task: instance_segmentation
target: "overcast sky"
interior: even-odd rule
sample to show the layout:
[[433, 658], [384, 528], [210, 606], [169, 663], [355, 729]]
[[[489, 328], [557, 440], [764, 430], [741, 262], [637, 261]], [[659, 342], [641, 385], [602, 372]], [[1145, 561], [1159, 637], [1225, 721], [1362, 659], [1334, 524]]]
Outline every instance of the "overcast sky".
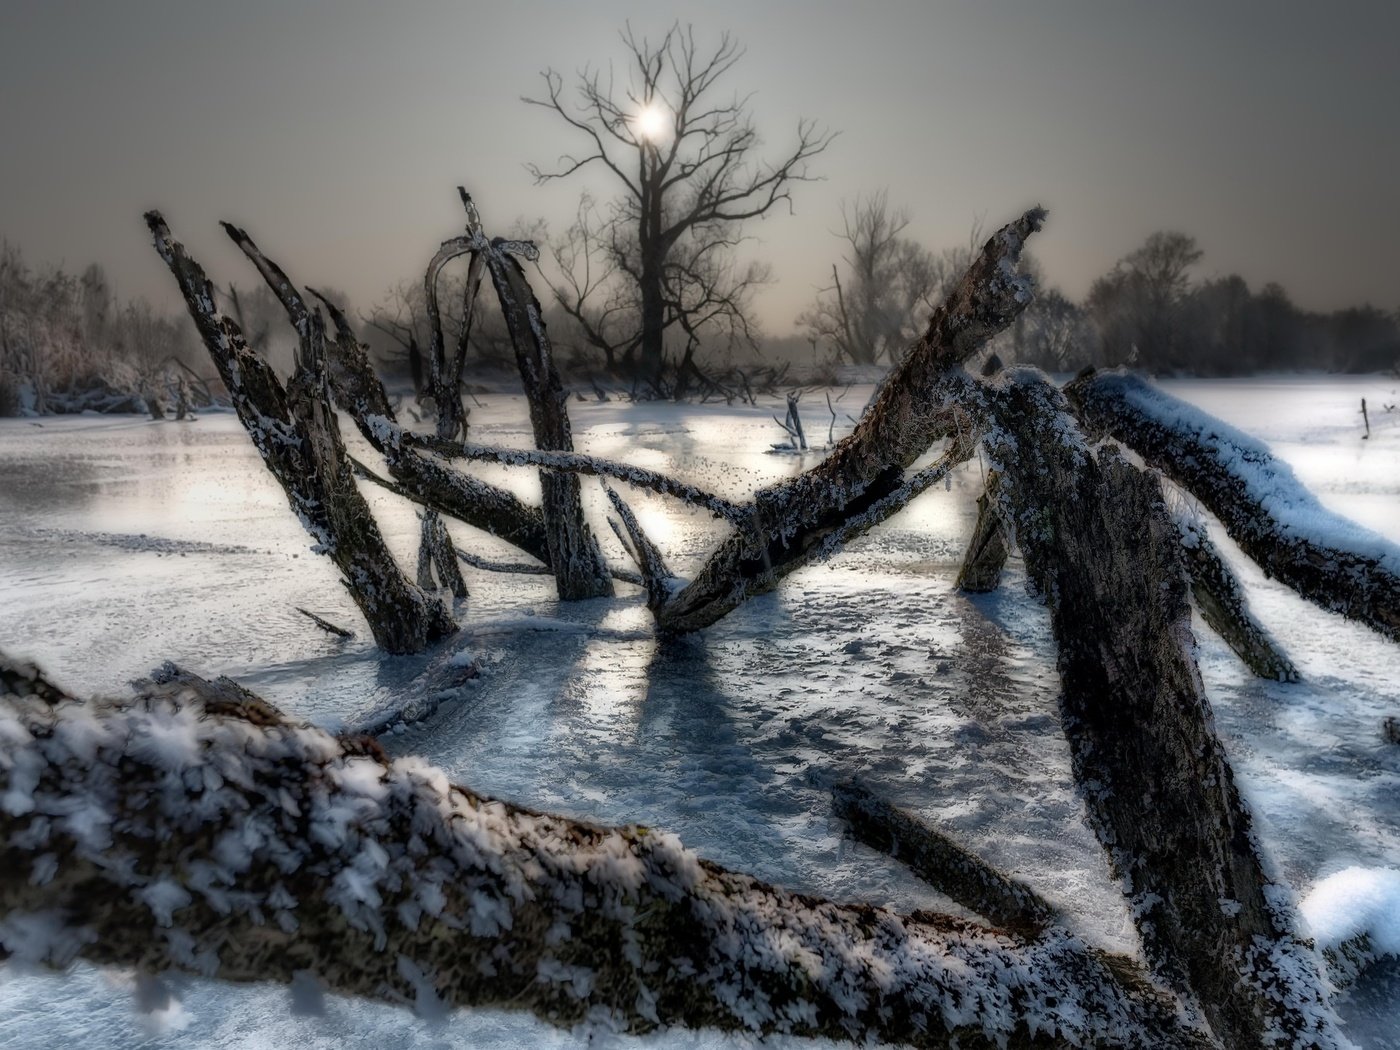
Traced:
[[19, 244], [31, 263], [104, 264], [120, 294], [175, 301], [140, 220], [143, 209], [158, 206], [219, 280], [249, 281], [251, 272], [216, 230], [219, 218], [241, 223], [302, 283], [342, 288], [365, 310], [398, 278], [417, 276], [439, 241], [459, 228], [458, 182], [475, 192], [490, 233], [535, 216], [566, 225], [582, 183], [536, 188], [524, 167], [579, 146], [547, 112], [521, 104], [520, 95], [539, 93], [541, 69], [624, 62], [619, 27], [659, 36], [674, 19], [693, 22], [702, 44], [730, 30], [748, 49], [728, 78], [732, 89], [751, 92], [756, 123], [774, 153], [792, 141], [799, 116], [811, 117], [841, 134], [813, 166], [825, 181], [796, 188], [793, 209], [751, 226], [778, 280], [757, 303], [769, 332], [786, 334], [841, 251], [832, 233], [842, 199], [882, 188], [914, 215], [910, 232], [933, 248], [964, 241], [975, 217], [994, 227], [1036, 201], [1050, 208], [1050, 223], [1035, 248], [1051, 280], [1075, 296], [1154, 229], [1178, 228], [1200, 239], [1204, 275], [1240, 272], [1255, 286], [1279, 280], [1303, 306], [1327, 308], [1366, 301], [1400, 307], [1400, 3], [779, 3], [709, 0], [705, 3], [361, 2], [91, 2], [0, 0], [0, 234]]

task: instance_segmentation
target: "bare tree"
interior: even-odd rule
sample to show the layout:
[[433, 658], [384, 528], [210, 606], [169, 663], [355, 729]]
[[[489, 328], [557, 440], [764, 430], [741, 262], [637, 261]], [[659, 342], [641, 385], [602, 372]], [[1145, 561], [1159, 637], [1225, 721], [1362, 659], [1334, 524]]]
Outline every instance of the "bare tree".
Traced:
[[1180, 232], [1156, 232], [1140, 247], [1122, 259], [1111, 272], [1095, 282], [1085, 303], [1099, 327], [1105, 350], [1116, 361], [1142, 360], [1169, 367], [1181, 367], [1180, 311], [1189, 289], [1188, 271], [1203, 257], [1195, 239]]
[[790, 201], [793, 183], [809, 180], [808, 162], [827, 147], [833, 136], [808, 120], [799, 122], [796, 144], [774, 162], [761, 160], [747, 95], [718, 98], [718, 84], [743, 56], [743, 49], [726, 33], [712, 50], [700, 50], [692, 28], [674, 25], [657, 44], [624, 30], [630, 75], [624, 85], [590, 67], [579, 72], [576, 100], [566, 101], [564, 77], [552, 69], [544, 72], [545, 96], [524, 101], [553, 111], [586, 142], [584, 152], [562, 156], [556, 169], [529, 168], [538, 182], [566, 178], [586, 168], [603, 168], [620, 192], [602, 208], [584, 207], [555, 257], [565, 272], [554, 288], [556, 298], [611, 367], [634, 379], [659, 380], [668, 366], [668, 333], [679, 327], [690, 355], [707, 331], [747, 337], [750, 332], [749, 295], [767, 276], [762, 266], [735, 266], [732, 251], [743, 239], [743, 223]]
[[945, 274], [954, 262], [948, 254], [938, 258], [917, 242], [902, 235], [910, 220], [907, 210], [891, 208], [884, 190], [842, 206], [843, 227], [838, 234], [847, 245], [843, 258], [845, 281], [835, 264], [832, 268], [833, 285], [822, 290], [813, 306], [797, 318], [811, 337], [831, 347], [837, 357], [853, 364], [872, 364], [884, 358], [892, 362], [917, 338], [924, 317], [931, 312], [943, 287]]

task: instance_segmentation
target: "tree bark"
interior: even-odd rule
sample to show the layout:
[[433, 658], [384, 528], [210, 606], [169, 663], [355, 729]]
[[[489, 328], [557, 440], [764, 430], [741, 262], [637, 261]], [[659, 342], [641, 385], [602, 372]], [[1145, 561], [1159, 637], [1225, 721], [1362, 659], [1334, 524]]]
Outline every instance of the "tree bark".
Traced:
[[77, 958], [154, 975], [177, 970], [233, 982], [282, 982], [407, 1005], [429, 1015], [469, 1006], [519, 1010], [566, 1028], [592, 1021], [637, 1034], [675, 1026], [940, 1047], [1210, 1047], [1172, 1001], [1130, 965], [1112, 965], [1060, 930], [1024, 940], [970, 921], [927, 912], [904, 916], [866, 905], [838, 904], [794, 894], [701, 860], [668, 835], [641, 826], [601, 827], [525, 809], [449, 785], [443, 774], [417, 759], [387, 760], [371, 740], [342, 740], [287, 718], [251, 694], [175, 672], [131, 700], [78, 702], [0, 658], [0, 928], [6, 950], [33, 964], [64, 968]]
[[467, 587], [461, 573], [455, 548], [443, 522], [436, 511], [428, 510], [422, 516], [417, 575], [419, 587], [435, 590], [434, 571], [436, 572], [436, 582], [447, 588], [457, 600], [464, 600], [469, 596]]
[[1009, 552], [1007, 538], [999, 513], [999, 504], [994, 495], [1001, 476], [993, 471], [988, 473], [983, 492], [977, 500], [978, 516], [955, 585], [958, 589], [972, 593], [988, 593], [997, 589]]
[[1289, 890], [1273, 881], [1259, 856], [1249, 811], [1239, 795], [1195, 664], [1179, 532], [1165, 505], [1158, 479], [1135, 468], [1112, 446], [1095, 451], [1069, 415], [1067, 402], [1036, 370], [1013, 370], [994, 383], [965, 379], [964, 403], [987, 413], [986, 451], [1006, 480], [1002, 488], [1030, 578], [1046, 598], [1059, 651], [1062, 719], [1089, 818], [1123, 887], [1150, 964], [1184, 994], [1195, 994], [1216, 1036], [1231, 1047], [1346, 1047], [1326, 999], [1315, 953], [1297, 938]]
[[410, 584], [394, 560], [354, 479], [328, 398], [325, 376], [325, 339], [319, 314], [294, 317], [301, 342], [297, 367], [285, 391], [269, 365], [248, 348], [236, 323], [216, 311], [214, 290], [201, 268], [174, 238], [159, 212], [145, 215], [158, 251], [175, 277], [197, 329], [227, 389], [239, 417], [269, 469], [283, 487], [292, 508], [316, 542], [312, 550], [329, 555], [344, 575], [344, 582], [369, 625], [377, 645], [391, 653], [415, 653], [458, 629], [443, 603]]
[[[538, 302], [517, 262], [496, 245], [482, 249], [510, 332], [529, 408], [536, 444], [542, 450], [573, 451], [566, 396], [553, 357]], [[573, 475], [542, 471], [540, 479], [545, 530], [559, 597], [565, 600], [610, 596], [615, 592], [605, 559], [583, 515], [579, 479]]]
[[1317, 605], [1366, 624], [1392, 640], [1400, 641], [1400, 547], [1323, 507], [1286, 465], [1275, 459], [1267, 446], [1126, 372], [1086, 374], [1065, 388], [1079, 416], [1092, 432], [1112, 435], [1195, 496], [1216, 516], [1239, 547], [1265, 571]]
[[509, 492], [452, 469], [443, 459], [417, 451], [418, 438], [399, 425], [382, 383], [372, 369], [365, 347], [357, 341], [341, 313], [327, 303], [337, 334], [330, 360], [329, 377], [335, 401], [351, 418], [367, 441], [383, 456], [390, 472], [409, 499], [507, 541], [549, 567], [550, 555], [543, 515]]

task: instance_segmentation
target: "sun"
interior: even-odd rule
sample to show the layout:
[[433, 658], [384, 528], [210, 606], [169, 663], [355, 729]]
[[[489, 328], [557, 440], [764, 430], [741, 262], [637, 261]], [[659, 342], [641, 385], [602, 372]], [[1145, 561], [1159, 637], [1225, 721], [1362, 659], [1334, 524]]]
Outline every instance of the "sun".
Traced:
[[642, 139], [654, 142], [661, 140], [670, 131], [671, 123], [670, 115], [661, 104], [651, 103], [639, 110], [631, 120], [636, 135]]

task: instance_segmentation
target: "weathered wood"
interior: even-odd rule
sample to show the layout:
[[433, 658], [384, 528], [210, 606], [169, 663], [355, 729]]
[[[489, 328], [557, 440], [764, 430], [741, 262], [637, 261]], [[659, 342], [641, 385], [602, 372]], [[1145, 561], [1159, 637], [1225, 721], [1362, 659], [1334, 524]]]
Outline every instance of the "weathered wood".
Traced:
[[567, 452], [511, 448], [454, 441], [404, 431], [396, 437], [402, 444], [434, 451], [449, 457], [521, 467], [530, 466], [574, 474], [611, 478], [622, 481], [632, 486], [672, 497], [736, 524], [747, 521], [749, 509], [677, 478], [633, 464], [571, 451]]
[[[300, 342], [297, 367], [285, 390], [269, 365], [249, 349], [237, 324], [217, 311], [214, 288], [202, 270], [173, 236], [159, 212], [145, 215], [158, 251], [175, 277], [194, 323], [227, 389], [239, 417], [270, 471], [283, 487], [292, 508], [316, 542], [312, 550], [330, 556], [344, 575], [344, 582], [369, 625], [377, 645], [391, 653], [413, 653], [456, 631], [457, 626], [443, 603], [410, 584], [394, 561], [354, 480], [326, 387], [324, 330], [319, 314], [292, 311]], [[265, 260], [270, 283], [279, 279], [291, 288], [283, 273]]]
[[1006, 876], [969, 851], [909, 813], [888, 802], [857, 781], [843, 781], [832, 788], [835, 814], [845, 821], [857, 840], [904, 863], [923, 881], [952, 900], [999, 927], [1028, 938], [1039, 935], [1059, 919], [1055, 910], [1024, 882]]
[[1326, 509], [1297, 479], [1289, 467], [1274, 457], [1266, 445], [1126, 372], [1084, 374], [1065, 388], [1077, 414], [1092, 432], [1112, 435], [1192, 494], [1217, 517], [1235, 543], [1271, 577], [1276, 578], [1319, 607], [1365, 623], [1392, 640], [1400, 641], [1400, 546]]
[[1192, 595], [1204, 621], [1236, 654], [1257, 677], [1283, 682], [1297, 682], [1301, 678], [1296, 668], [1252, 613], [1242, 586], [1211, 540], [1202, 521], [1177, 516], [1177, 523], [1182, 535], [1184, 558], [1190, 577]]
[[[567, 398], [554, 360], [540, 306], [518, 262], [495, 242], [479, 249], [485, 258], [509, 331], [530, 412], [536, 445], [539, 449], [568, 452], [573, 450]], [[601, 550], [584, 517], [578, 476], [549, 471], [541, 474], [542, 509], [557, 589], [561, 599], [578, 599], [613, 595], [613, 583]]]
[[1036, 207], [992, 236], [944, 303], [935, 310], [926, 331], [885, 380], [853, 432], [837, 444], [824, 461], [798, 477], [760, 491], [755, 497], [753, 516], [713, 553], [698, 575], [658, 612], [658, 628], [664, 633], [683, 633], [708, 627], [753, 595], [771, 590], [783, 577], [832, 547], [826, 541], [833, 533], [853, 534], [848, 524], [857, 518], [869, 527], [884, 519], [870, 510], [879, 505], [894, 513], [905, 504], [885, 499], [905, 485], [905, 471], [939, 438], [974, 436], [965, 417], [947, 401], [939, 385], [949, 368], [966, 360], [991, 337], [1011, 323], [1032, 299], [1032, 281], [1015, 270], [1027, 238], [1041, 227], [1045, 212]]
[[456, 549], [439, 514], [431, 509], [421, 513], [420, 543], [417, 568], [418, 586], [434, 590], [439, 584], [449, 590], [456, 599], [463, 600], [470, 596], [459, 567]]
[[[551, 558], [542, 514], [510, 492], [450, 468], [441, 458], [419, 452], [410, 433], [399, 425], [386, 391], [370, 363], [367, 350], [355, 337], [342, 313], [324, 300], [337, 334], [331, 349], [329, 373], [332, 392], [337, 405], [349, 415], [367, 441], [383, 456], [400, 494], [420, 504], [507, 541], [548, 567]], [[365, 467], [366, 476], [379, 480]]]
[[995, 470], [987, 474], [983, 492], [977, 500], [978, 516], [955, 584], [958, 589], [973, 593], [988, 593], [997, 589], [1009, 552], [1008, 542], [1000, 515], [998, 500], [993, 495], [1001, 477]]
[[1059, 650], [1062, 719], [1075, 773], [1093, 827], [1125, 892], [1148, 959], [1164, 978], [1199, 1001], [1215, 1034], [1231, 1049], [1273, 1046], [1346, 1047], [1330, 1009], [1314, 954], [1296, 935], [1290, 892], [1274, 881], [1259, 856], [1249, 811], [1240, 797], [1195, 664], [1180, 537], [1156, 477], [1134, 467], [1111, 445], [1095, 451], [1071, 418], [1066, 400], [1036, 371], [1016, 369], [988, 384], [965, 376], [963, 402], [986, 414], [984, 448], [1006, 482], [1001, 487], [1030, 578], [1046, 600]]
[[6, 927], [34, 929], [22, 949], [29, 963], [63, 969], [79, 958], [155, 976], [171, 970], [232, 982], [280, 982], [410, 1006], [427, 1015], [467, 1006], [524, 1011], [566, 1028], [604, 1017], [609, 1028], [638, 1034], [674, 1027], [962, 1048], [1099, 1047], [1209, 1048], [1212, 1043], [1131, 964], [1108, 962], [1059, 929], [1025, 940], [968, 920], [927, 912], [903, 916], [865, 904], [838, 904], [789, 892], [702, 860], [669, 835], [637, 826], [600, 827], [482, 797], [417, 759], [388, 760], [370, 741], [341, 739], [288, 719], [250, 694], [172, 680], [119, 703], [56, 696], [0, 657], [0, 907]]

